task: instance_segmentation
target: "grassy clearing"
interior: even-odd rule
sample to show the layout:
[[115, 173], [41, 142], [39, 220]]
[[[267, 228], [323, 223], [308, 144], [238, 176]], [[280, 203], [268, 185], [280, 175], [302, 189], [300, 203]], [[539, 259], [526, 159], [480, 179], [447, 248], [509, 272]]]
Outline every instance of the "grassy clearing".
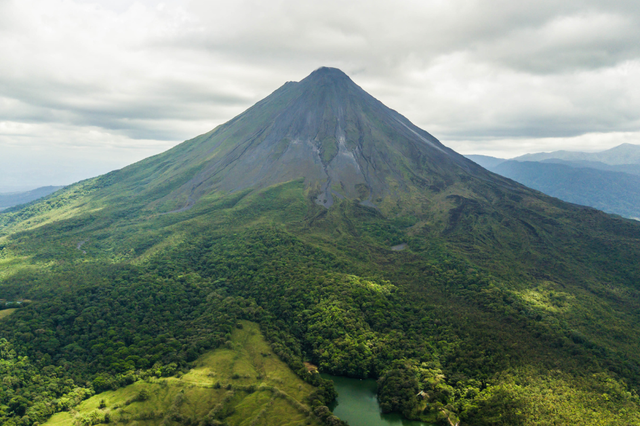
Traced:
[[230, 426], [241, 425], [317, 425], [321, 424], [311, 415], [304, 399], [315, 389], [301, 380], [275, 355], [261, 333], [257, 324], [241, 320], [240, 327], [234, 330], [228, 347], [215, 350], [200, 357], [191, 371], [181, 377], [162, 378], [140, 381], [121, 389], [101, 393], [83, 402], [73, 410], [56, 414], [47, 421], [47, 426], [92, 425], [111, 423], [142, 426], [189, 424], [216, 424], [214, 420], [223, 421]]
[[17, 309], [6, 309], [4, 310], [0, 310], [0, 320], [1, 320], [7, 317], [13, 313]]

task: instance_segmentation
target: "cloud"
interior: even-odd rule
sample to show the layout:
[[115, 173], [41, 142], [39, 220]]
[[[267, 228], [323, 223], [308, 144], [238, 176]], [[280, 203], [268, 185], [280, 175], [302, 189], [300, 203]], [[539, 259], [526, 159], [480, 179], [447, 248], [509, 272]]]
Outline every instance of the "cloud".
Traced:
[[[577, 140], [604, 149], [623, 141], [628, 142], [640, 129], [640, 9], [636, 1], [568, 0], [564, 1], [448, 0], [361, 1], [241, 0], [231, 2], [196, 0], [0, 0], [0, 151], [18, 158], [16, 145], [64, 154], [94, 165], [100, 160], [116, 168], [208, 130], [230, 119], [289, 80], [299, 80], [321, 65], [340, 67], [367, 91], [455, 148], [470, 152], [503, 152], [515, 155], [537, 150], [534, 141], [561, 143], [574, 147]], [[47, 154], [32, 159], [44, 165]], [[19, 156], [25, 168], [30, 156]]]

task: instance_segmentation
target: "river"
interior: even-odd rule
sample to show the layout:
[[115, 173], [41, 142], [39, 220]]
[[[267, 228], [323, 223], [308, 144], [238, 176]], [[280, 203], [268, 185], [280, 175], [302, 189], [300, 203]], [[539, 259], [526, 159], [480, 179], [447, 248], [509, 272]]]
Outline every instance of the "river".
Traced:
[[339, 418], [348, 422], [350, 426], [430, 426], [429, 424], [417, 421], [403, 419], [401, 415], [396, 413], [388, 414], [382, 414], [379, 407], [377, 397], [376, 381], [372, 379], [355, 379], [344, 377], [322, 374], [322, 378], [332, 380], [339, 395], [335, 404], [329, 407], [333, 412]]

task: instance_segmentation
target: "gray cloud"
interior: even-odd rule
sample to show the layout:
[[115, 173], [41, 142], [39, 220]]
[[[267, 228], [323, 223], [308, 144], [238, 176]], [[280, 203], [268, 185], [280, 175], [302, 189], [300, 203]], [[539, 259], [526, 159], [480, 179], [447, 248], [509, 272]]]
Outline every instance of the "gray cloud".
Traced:
[[[116, 168], [206, 131], [236, 115], [289, 80], [299, 80], [321, 65], [341, 67], [363, 88], [457, 150], [513, 156], [551, 146], [596, 149], [640, 139], [640, 8], [636, 1], [568, 0], [561, 2], [547, 0], [516, 2], [503, 0], [397, 1], [273, 1], [137, 0], [0, 0], [0, 167], [14, 179], [34, 163], [43, 167], [48, 158], [68, 158], [66, 169], [104, 171], [99, 162]], [[40, 184], [69, 183], [59, 181], [62, 172], [51, 172]], [[0, 173], [0, 191], [5, 180]]]

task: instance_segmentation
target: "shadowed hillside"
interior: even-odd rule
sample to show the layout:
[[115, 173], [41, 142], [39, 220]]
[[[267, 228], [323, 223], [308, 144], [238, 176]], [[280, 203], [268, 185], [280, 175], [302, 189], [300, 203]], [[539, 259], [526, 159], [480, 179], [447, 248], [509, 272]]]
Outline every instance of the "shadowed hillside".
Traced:
[[551, 196], [573, 203], [592, 207], [607, 212], [630, 218], [640, 218], [640, 165], [629, 164], [617, 165], [609, 165], [604, 163], [589, 161], [569, 161], [554, 159], [549, 159], [538, 162], [506, 160], [492, 157], [471, 155], [467, 157], [496, 173]]

